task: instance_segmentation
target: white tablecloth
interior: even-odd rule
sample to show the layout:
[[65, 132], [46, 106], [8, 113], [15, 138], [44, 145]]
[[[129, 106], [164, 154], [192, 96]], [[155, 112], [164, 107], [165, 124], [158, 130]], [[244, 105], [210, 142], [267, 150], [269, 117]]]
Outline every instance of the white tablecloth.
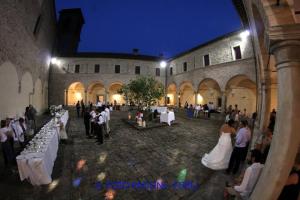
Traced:
[[175, 119], [175, 115], [174, 112], [167, 112], [169, 113], [164, 112], [166, 113], [161, 113], [160, 117], [160, 121], [161, 123], [164, 122], [168, 123], [170, 127], [172, 121], [176, 120]]
[[[51, 176], [55, 160], [56, 160], [59, 142], [59, 130], [56, 125], [55, 119], [53, 119], [44, 126], [45, 134], [42, 129], [32, 140], [37, 142], [34, 142], [40, 146], [39, 152], [35, 152], [35, 150], [26, 149], [17, 157], [17, 161], [19, 173], [21, 181], [28, 178], [32, 185], [37, 185], [48, 184], [52, 182]], [[61, 119], [65, 126], [69, 116], [67, 111], [63, 113]], [[29, 145], [33, 147], [33, 144]]]
[[153, 106], [150, 107], [150, 108], [153, 113], [156, 109], [158, 112], [159, 113], [166, 113], [167, 111], [167, 107]]

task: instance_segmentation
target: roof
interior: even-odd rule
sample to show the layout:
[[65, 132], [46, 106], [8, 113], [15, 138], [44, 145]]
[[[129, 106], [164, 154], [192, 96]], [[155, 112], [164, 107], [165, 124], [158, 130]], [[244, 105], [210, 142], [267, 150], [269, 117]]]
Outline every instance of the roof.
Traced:
[[224, 35], [218, 37], [207, 42], [201, 44], [188, 50], [176, 55], [168, 60], [168, 62], [169, 62], [177, 58], [181, 57], [194, 51], [209, 45], [218, 41], [229, 37], [237, 34], [244, 30], [245, 29], [240, 29], [240, 30], [228, 33]]
[[61, 55], [61, 57], [70, 57], [75, 58], [73, 57], [80, 58], [109, 58], [128, 59], [143, 60], [150, 61], [160, 61], [161, 59], [161, 57], [156, 56], [142, 55], [136, 54], [138, 55], [132, 54], [120, 53], [116, 53], [98, 52], [79, 52], [72, 55]]
[[244, 27], [246, 30], [249, 26], [249, 23], [248, 18], [244, 4], [242, 0], [232, 0], [232, 2], [236, 9], [240, 17]]
[[63, 10], [59, 11], [60, 15], [65, 14], [70, 14], [75, 15], [73, 14], [79, 15], [81, 19], [83, 24], [85, 23], [84, 17], [82, 12], [81, 9], [82, 8], [71, 8], [69, 9], [61, 9]]

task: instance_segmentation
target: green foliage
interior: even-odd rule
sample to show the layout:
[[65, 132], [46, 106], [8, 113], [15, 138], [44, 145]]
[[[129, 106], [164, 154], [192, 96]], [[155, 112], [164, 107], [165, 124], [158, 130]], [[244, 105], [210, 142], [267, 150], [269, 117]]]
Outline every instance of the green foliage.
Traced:
[[141, 76], [134, 80], [131, 80], [129, 84], [123, 85], [121, 89], [117, 92], [119, 93], [123, 95], [124, 95], [126, 101], [129, 102], [133, 102], [140, 107], [148, 107], [153, 104], [158, 100], [163, 97], [164, 93], [164, 87], [162, 83], [158, 82], [155, 78], [151, 77], [149, 77]]

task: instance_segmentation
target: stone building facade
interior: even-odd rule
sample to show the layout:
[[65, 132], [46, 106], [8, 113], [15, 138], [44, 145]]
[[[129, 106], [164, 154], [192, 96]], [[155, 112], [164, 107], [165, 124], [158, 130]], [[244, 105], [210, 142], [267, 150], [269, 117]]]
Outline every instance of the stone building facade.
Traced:
[[[252, 92], [256, 89], [256, 108], [258, 115], [255, 125], [254, 135], [262, 130], [267, 126], [270, 110], [274, 107], [278, 107], [276, 125], [271, 147], [267, 161], [259, 180], [250, 198], [269, 200], [277, 199], [286, 181], [294, 162], [299, 149], [300, 137], [298, 133], [300, 129], [299, 117], [300, 87], [300, 5], [298, 0], [283, 0], [279, 1], [263, 0], [233, 0], [244, 24], [251, 32], [250, 36], [251, 44], [241, 56], [241, 59], [236, 60], [232, 50], [236, 45], [233, 38], [237, 35], [229, 36], [191, 50], [170, 60], [166, 77], [162, 69], [158, 78], [162, 83], [167, 76], [168, 93], [173, 94], [173, 103], [170, 95], [170, 104], [178, 104], [188, 100], [190, 104], [201, 99], [198, 92], [205, 101], [213, 101], [221, 96], [221, 106], [232, 99], [240, 88], [245, 88]], [[48, 105], [47, 99], [48, 85], [52, 86], [49, 90], [49, 104], [55, 104], [68, 103], [69, 89], [74, 90], [80, 89], [87, 92], [74, 95], [78, 97], [88, 96], [89, 85], [98, 99], [109, 95], [110, 85], [117, 81], [119, 86], [112, 86], [113, 90], [136, 76], [132, 73], [136, 65], [149, 66], [147, 73], [151, 74], [155, 68], [159, 68], [159, 58], [151, 60], [125, 55], [103, 55], [95, 57], [88, 56], [78, 57], [62, 57], [61, 66], [51, 66], [51, 72], [49, 78], [50, 59], [52, 55], [52, 48], [55, 43], [56, 27], [54, 0], [27, 0], [21, 1], [1, 0], [0, 11], [0, 90], [1, 94], [0, 107], [0, 118], [11, 117], [23, 114], [25, 106], [31, 103], [40, 111]], [[95, 63], [103, 62], [107, 71], [103, 74], [94, 74], [90, 73]], [[204, 55], [209, 55], [210, 61], [208, 66], [203, 67], [203, 59]], [[72, 72], [72, 65], [76, 68], [74, 63], [79, 63], [79, 74]], [[120, 74], [113, 73], [115, 65], [120, 65]], [[218, 48], [223, 49], [224, 54], [219, 52]], [[253, 44], [253, 53], [249, 50]], [[254, 89], [253, 82], [257, 83]], [[122, 65], [129, 67], [123, 69]]]
[[20, 116], [24, 114], [25, 107], [32, 103], [36, 108], [40, 112], [48, 106], [48, 84], [49, 66], [53, 45], [55, 39], [56, 23], [54, 0], [42, 0], [18, 1], [2, 0], [0, 8], [0, 46], [0, 90], [1, 94], [0, 109], [0, 118], [11, 117], [18, 115]]
[[[239, 104], [241, 109], [246, 108], [250, 114], [256, 110], [256, 90], [255, 61], [254, 61], [252, 44], [249, 36], [243, 36], [246, 30], [242, 30], [228, 34], [202, 45], [196, 47], [169, 60], [166, 68], [160, 68], [160, 63], [163, 58], [147, 56], [132, 54], [113, 54], [79, 53], [72, 57], [58, 57], [59, 64], [53, 64], [50, 79], [51, 90], [49, 98], [50, 104], [63, 104], [74, 105], [76, 101], [82, 99], [86, 102], [95, 102], [98, 94], [102, 100], [111, 102], [116, 100], [120, 104], [126, 103], [122, 99], [116, 95], [117, 90], [120, 86], [129, 82], [129, 80], [141, 75], [150, 76], [154, 76], [164, 84], [167, 82], [169, 105], [173, 105], [177, 106], [182, 105], [186, 102], [190, 104], [201, 104], [212, 102], [219, 107], [225, 108], [226, 103], [229, 105]], [[104, 89], [97, 92], [92, 88], [96, 83]], [[209, 64], [204, 67], [204, 55], [209, 55]], [[120, 72], [116, 74], [115, 70], [116, 66], [120, 66]], [[75, 83], [78, 83], [75, 88]]]

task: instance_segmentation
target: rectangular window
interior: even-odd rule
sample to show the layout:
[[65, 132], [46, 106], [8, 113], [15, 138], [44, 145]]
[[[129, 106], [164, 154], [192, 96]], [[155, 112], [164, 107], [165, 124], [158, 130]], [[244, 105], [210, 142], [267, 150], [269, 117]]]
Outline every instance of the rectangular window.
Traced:
[[204, 66], [209, 66], [210, 64], [210, 59], [208, 53], [206, 56], [205, 54], [203, 58], [204, 60]]
[[173, 67], [170, 67], [170, 74], [172, 77], [173, 73]]
[[95, 73], [99, 73], [100, 71], [100, 65], [98, 64], [96, 64], [94, 70]]
[[240, 46], [235, 46], [237, 47], [233, 47], [235, 59], [237, 60], [242, 58]]
[[80, 71], [80, 65], [76, 64], [78, 65], [75, 65], [75, 73], [79, 73]]
[[160, 68], [156, 68], [156, 76], [160, 76]]
[[187, 70], [187, 62], [184, 62], [183, 65], [183, 71], [186, 72]]
[[115, 65], [115, 73], [118, 73], [116, 74], [120, 73], [120, 65]]
[[135, 74], [140, 74], [140, 66], [136, 66], [135, 69]]

